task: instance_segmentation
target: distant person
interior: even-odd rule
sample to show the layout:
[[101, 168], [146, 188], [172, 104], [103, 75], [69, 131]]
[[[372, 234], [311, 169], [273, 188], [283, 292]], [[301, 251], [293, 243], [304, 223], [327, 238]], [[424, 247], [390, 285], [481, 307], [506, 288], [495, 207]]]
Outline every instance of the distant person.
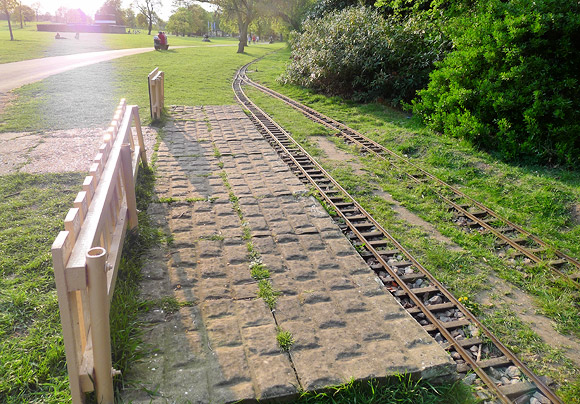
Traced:
[[167, 38], [164, 32], [160, 31], [158, 34], [158, 37], [160, 45], [166, 45], [167, 43]]
[[61, 39], [61, 37], [59, 33], [57, 32], [55, 36], [55, 39]]
[[80, 34], [78, 31], [75, 35], [75, 39], [79, 40], [78, 39], [80, 38]]

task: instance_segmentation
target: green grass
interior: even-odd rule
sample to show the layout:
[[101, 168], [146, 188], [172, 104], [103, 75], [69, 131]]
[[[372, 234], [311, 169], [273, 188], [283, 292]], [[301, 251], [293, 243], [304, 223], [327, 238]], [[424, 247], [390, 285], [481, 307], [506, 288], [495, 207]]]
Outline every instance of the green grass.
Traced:
[[32, 175], [22, 174], [0, 176], [0, 364], [0, 403], [42, 402], [51, 403], [63, 403], [70, 397], [57, 298], [54, 281], [50, 248], [54, 239], [63, 226], [64, 216], [81, 187], [83, 175], [77, 173], [69, 174]]
[[[111, 34], [81, 33], [79, 41], [74, 39], [74, 33], [62, 33], [62, 35], [70, 39], [64, 40], [54, 40], [55, 33], [47, 32], [40, 32], [36, 30], [36, 24], [27, 24], [22, 30], [19, 24], [12, 24], [14, 41], [10, 41], [7, 21], [0, 21], [0, 35], [3, 45], [0, 49], [0, 63], [7, 63], [38, 58], [69, 55], [79, 53], [102, 51], [118, 49], [153, 47], [153, 35], [149, 36], [146, 31], [141, 30], [141, 34]], [[202, 42], [202, 37], [179, 37], [169, 36], [170, 49], [174, 46], [195, 46], [204, 47], [209, 45], [224, 44], [237, 45], [237, 40], [232, 38], [212, 38], [210, 43]]]
[[40, 82], [24, 86], [14, 92], [17, 97], [0, 116], [0, 132], [41, 131], [87, 127], [103, 127], [108, 124], [120, 98], [125, 98], [129, 104], [139, 105], [141, 118], [144, 123], [150, 123], [147, 74], [157, 66], [165, 72], [165, 105], [222, 105], [235, 103], [231, 81], [236, 70], [242, 65], [280, 46], [279, 44], [252, 46], [243, 54], [237, 54], [235, 48], [227, 47], [207, 48], [191, 48], [148, 53], [126, 57], [77, 69], [50, 77]]
[[476, 402], [466, 386], [459, 383], [440, 385], [435, 385], [422, 380], [415, 380], [409, 375], [403, 375], [399, 374], [380, 382], [374, 379], [367, 381], [351, 381], [342, 385], [329, 387], [323, 391], [306, 392], [300, 398], [293, 403], [298, 404], [377, 404], [390, 403], [413, 404], [471, 404]]
[[[578, 315], [577, 292], [558, 281], [542, 267], [519, 270], [495, 255], [493, 238], [476, 232], [466, 233], [448, 220], [452, 215], [430, 188], [413, 184], [398, 171], [372, 157], [362, 157], [352, 147], [340, 146], [341, 150], [351, 153], [354, 161], [363, 169], [357, 172], [346, 162], [338, 163], [328, 160], [325, 150], [321, 150], [315, 142], [316, 136], [323, 136], [327, 129], [320, 126], [305, 130], [312, 123], [283, 103], [249, 88], [247, 92], [252, 99], [286, 129], [310, 152], [317, 156], [319, 161], [364, 207], [428, 269], [457, 296], [464, 297], [476, 314], [483, 315], [484, 311], [477, 300], [478, 294], [490, 288], [489, 277], [493, 272], [532, 296], [538, 307], [530, 308], [552, 319], [561, 333], [580, 339], [580, 319]], [[287, 49], [250, 66], [251, 78], [340, 121], [370, 137], [455, 186], [510, 220], [522, 226], [551, 244], [575, 257], [580, 257], [580, 221], [572, 213], [580, 207], [580, 172], [553, 168], [506, 164], [493, 156], [479, 151], [468, 143], [429, 131], [415, 117], [380, 104], [357, 104], [337, 98], [326, 97], [296, 86], [282, 86], [276, 81], [289, 57]], [[555, 354], [547, 344], [528, 344], [527, 333], [518, 333], [521, 322], [510, 321], [509, 314], [500, 310], [498, 316], [506, 319], [507, 331], [498, 326], [499, 322], [490, 319], [497, 308], [485, 310], [484, 322], [494, 331], [503, 336], [511, 331], [510, 343], [521, 348], [529, 366], [553, 378], [562, 386], [560, 393], [569, 401], [579, 389], [578, 367], [573, 366], [560, 354]], [[435, 241], [426, 231], [399, 218], [391, 208], [391, 204], [379, 195], [383, 192], [389, 192], [400, 204], [430, 223], [443, 234], [462, 247], [463, 251], [450, 251], [443, 243]]]

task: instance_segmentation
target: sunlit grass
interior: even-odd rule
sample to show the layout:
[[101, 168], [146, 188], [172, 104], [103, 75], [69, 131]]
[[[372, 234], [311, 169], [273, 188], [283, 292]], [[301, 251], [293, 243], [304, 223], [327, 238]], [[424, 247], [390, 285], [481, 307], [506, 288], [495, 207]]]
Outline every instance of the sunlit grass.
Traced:
[[342, 385], [331, 386], [321, 391], [306, 392], [294, 403], [299, 404], [370, 404], [397, 403], [414, 404], [418, 403], [427, 404], [471, 404], [476, 402], [466, 386], [458, 382], [451, 384], [435, 385], [423, 380], [415, 380], [409, 375], [400, 374], [387, 379], [388, 380], [351, 381]]
[[[22, 30], [19, 24], [12, 24], [14, 41], [10, 41], [7, 21], [0, 21], [0, 39], [2, 43], [0, 50], [0, 63], [7, 63], [37, 58], [68, 55], [70, 54], [132, 48], [153, 47], [153, 34], [148, 36], [146, 30], [140, 30], [140, 34], [111, 34], [81, 33], [78, 40], [74, 39], [75, 33], [69, 32], [61, 33], [65, 40], [55, 40], [53, 32], [36, 31], [36, 23], [27, 23]], [[177, 37], [169, 35], [170, 48], [174, 46], [198, 46], [203, 47], [217, 44], [233, 46], [237, 44], [237, 39], [231, 38], [212, 38], [210, 42], [202, 42], [200, 37]]]
[[44, 397], [43, 402], [56, 404], [67, 401], [70, 397], [56, 292], [54, 282], [50, 249], [52, 242], [63, 226], [64, 215], [72, 203], [77, 191], [81, 189], [83, 175], [77, 173], [69, 174], [31, 175], [20, 174], [0, 176], [0, 364], [0, 403], [22, 403], [35, 401], [35, 397]]
[[236, 71], [240, 66], [277, 48], [279, 45], [260, 45], [248, 47], [244, 54], [236, 54], [236, 47], [208, 47], [177, 49], [161, 52], [151, 52], [122, 58], [76, 69], [50, 77], [40, 82], [24, 86], [14, 92], [18, 96], [6, 109], [0, 119], [0, 132], [13, 131], [42, 131], [83, 127], [103, 127], [107, 125], [121, 97], [140, 107], [140, 115], [144, 123], [149, 123], [149, 99], [147, 83], [147, 76], [156, 66], [165, 72], [165, 105], [222, 105], [235, 103], [231, 82]]

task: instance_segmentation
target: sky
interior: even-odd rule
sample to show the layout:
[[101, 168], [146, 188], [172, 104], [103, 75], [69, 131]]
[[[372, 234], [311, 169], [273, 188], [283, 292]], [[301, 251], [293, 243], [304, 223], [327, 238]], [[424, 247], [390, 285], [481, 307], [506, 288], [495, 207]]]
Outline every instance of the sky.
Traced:
[[[43, 14], [48, 12], [54, 15], [54, 13], [58, 8], [63, 7], [70, 9], [76, 9], [80, 8], [82, 10], [89, 16], [94, 17], [95, 12], [104, 4], [105, 0], [23, 0], [22, 3], [30, 6], [34, 3], [38, 2], [41, 6], [39, 12]], [[162, 0], [162, 6], [157, 13], [166, 21], [172, 13], [172, 0]], [[122, 8], [128, 8], [133, 1], [131, 0], [122, 0]]]

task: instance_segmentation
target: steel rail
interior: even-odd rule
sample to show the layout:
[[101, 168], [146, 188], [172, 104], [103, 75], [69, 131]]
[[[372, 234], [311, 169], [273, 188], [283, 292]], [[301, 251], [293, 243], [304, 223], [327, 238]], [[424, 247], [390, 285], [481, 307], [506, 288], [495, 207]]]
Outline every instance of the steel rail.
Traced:
[[[341, 123], [320, 113], [313, 109], [259, 84], [254, 82], [244, 74], [242, 80], [246, 83], [282, 101], [301, 112], [308, 118], [334, 130], [339, 130], [341, 135], [365, 151], [377, 156], [393, 166], [417, 183], [424, 184], [419, 178], [403, 169], [379, 152], [383, 152], [412, 167], [428, 178], [451, 191], [460, 198], [464, 198], [488, 215], [510, 227], [545, 249], [549, 249], [559, 258], [566, 261], [580, 271], [580, 262], [572, 257], [556, 249], [523, 228], [504, 218], [458, 189], [431, 174], [414, 163]], [[498, 238], [536, 263], [546, 262], [543, 258], [518, 243], [460, 205], [447, 197], [433, 187], [431, 187], [437, 195], [456, 210], [491, 233]], [[577, 272], [571, 275], [561, 271], [548, 261], [548, 268], [559, 276], [571, 282], [576, 288], [580, 288], [580, 284], [577, 280], [580, 276]]]
[[[320, 194], [336, 211], [359, 240], [364, 243], [366, 248], [389, 274], [393, 280], [405, 293], [453, 347], [465, 362], [469, 364], [476, 373], [503, 403], [513, 403], [468, 353], [461, 343], [455, 339], [444, 325], [413, 291], [397, 273], [386, 261], [380, 251], [373, 247], [371, 241], [356, 228], [361, 225], [354, 224], [348, 215], [344, 213], [329, 194], [331, 192], [340, 195], [340, 199], [351, 205], [390, 241], [429, 281], [444, 296], [490, 339], [499, 351], [524, 373], [546, 397], [554, 403], [561, 403], [560, 399], [506, 347], [463, 305], [408, 252], [392, 235], [370, 216], [358, 202], [337, 182], [282, 128], [271, 119], [245, 95], [241, 85], [246, 65], [240, 69], [234, 80], [233, 87], [237, 100], [248, 109], [252, 115], [255, 124], [262, 128], [261, 132], [269, 138], [277, 147], [279, 153], [284, 155], [291, 160], [293, 166], [317, 189]], [[316, 177], [304, 167], [297, 157], [306, 158], [311, 166], [316, 167]], [[320, 186], [316, 178], [323, 177], [326, 184], [330, 183], [335, 190], [331, 191]], [[281, 141], [272, 131], [278, 131], [286, 142]]]

